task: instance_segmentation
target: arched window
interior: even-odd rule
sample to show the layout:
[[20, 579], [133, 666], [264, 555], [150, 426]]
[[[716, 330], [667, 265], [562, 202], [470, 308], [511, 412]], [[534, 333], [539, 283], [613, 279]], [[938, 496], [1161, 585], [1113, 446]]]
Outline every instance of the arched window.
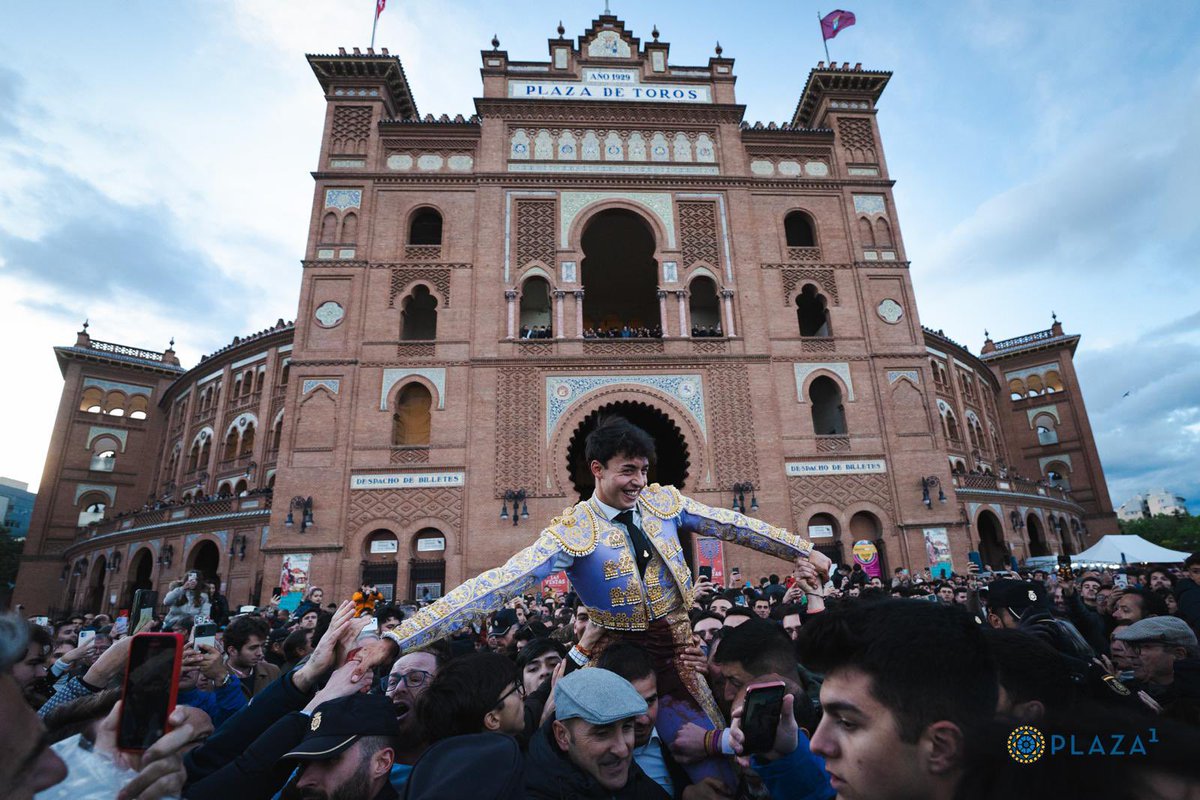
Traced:
[[228, 482], [224, 482], [219, 485], [217, 496], [220, 498], [227, 498], [232, 496], [232, 487]]
[[1040, 446], [1057, 444], [1059, 440], [1056, 427], [1058, 427], [1053, 417], [1044, 414], [1038, 416], [1035, 420], [1035, 428]]
[[978, 420], [973, 416], [968, 416], [967, 420], [968, 426], [968, 432], [972, 448], [977, 449], [981, 448], [981, 429]]
[[256, 391], [261, 392], [264, 387], [265, 379], [265, 369], [260, 369], [257, 374], [256, 381]]
[[552, 337], [552, 322], [549, 284], [544, 278], [536, 276], [526, 280], [522, 286], [520, 301], [520, 337], [528, 339]]
[[86, 527], [94, 523], [97, 523], [104, 519], [107, 507], [107, 503], [103, 500], [97, 499], [95, 495], [85, 495], [84, 500], [84, 505], [78, 516], [77, 523], [78, 527]]
[[1071, 487], [1066, 467], [1056, 462], [1047, 465], [1046, 476], [1047, 482], [1054, 486], [1069, 491]]
[[357, 231], [358, 219], [356, 214], [348, 212], [343, 221], [342, 233], [340, 241], [343, 243], [355, 243], [357, 238]]
[[689, 308], [692, 331], [692, 336], [722, 336], [719, 301], [716, 283], [709, 277], [699, 276], [689, 284]]
[[953, 411], [948, 408], [944, 408], [942, 414], [943, 431], [949, 441], [957, 442], [961, 440], [961, 434], [957, 419]]
[[1038, 396], [1044, 393], [1044, 385], [1040, 376], [1036, 375], [1030, 375], [1026, 381], [1027, 392], [1027, 396], [1031, 397]]
[[114, 391], [109, 393], [105, 399], [104, 406], [104, 413], [113, 416], [124, 416], [126, 399], [124, 394], [118, 391]]
[[1026, 388], [1024, 382], [1019, 379], [1014, 379], [1009, 382], [1010, 396], [1010, 400], [1022, 400], [1026, 395]]
[[238, 451], [238, 434], [236, 428], [229, 430], [226, 437], [224, 447], [222, 458], [224, 460], [231, 460], [237, 457]]
[[248, 423], [242, 434], [239, 452], [239, 456], [243, 456], [250, 455], [253, 451], [255, 441], [256, 427], [254, 423]]
[[148, 400], [145, 395], [135, 395], [130, 401], [128, 405], [129, 415], [129, 419], [142, 420], [147, 419]]
[[875, 239], [873, 229], [870, 221], [865, 218], [859, 218], [858, 222], [859, 232], [863, 248], [869, 250], [875, 248]]
[[290, 359], [285, 359], [282, 365], [280, 381], [280, 386], [285, 386], [288, 384], [290, 369]]
[[98, 414], [102, 412], [103, 393], [101, 389], [94, 387], [90, 387], [84, 391], [80, 403], [79, 410]]
[[187, 472], [194, 472], [197, 468], [199, 462], [201, 447], [200, 442], [194, 442], [190, 450], [187, 465]]
[[1045, 389], [1047, 393], [1059, 392], [1063, 391], [1063, 386], [1059, 372], [1052, 370], [1045, 373], [1044, 377]]
[[786, 242], [788, 247], [814, 247], [816, 243], [815, 230], [812, 219], [808, 214], [802, 211], [793, 211], [786, 216], [784, 222]]
[[401, 313], [402, 319], [401, 340], [431, 340], [436, 338], [437, 316], [437, 300], [423, 284], [418, 284], [409, 297], [404, 300]]
[[884, 218], [878, 218], [875, 223], [876, 242], [879, 247], [892, 247], [892, 238], [889, 224]]
[[408, 245], [442, 245], [443, 223], [441, 214], [430, 208], [422, 208], [413, 217], [410, 225]]
[[281, 444], [283, 420], [282, 413], [275, 422], [272, 433], [271, 446], [271, 450], [278, 450]]
[[254, 374], [253, 370], [247, 370], [243, 375], [242, 381], [243, 387], [243, 394], [248, 395], [252, 393], [254, 389]]
[[211, 436], [203, 441], [201, 447], [199, 463], [200, 468], [203, 469], [207, 467], [211, 457], [211, 446], [212, 440]]
[[115, 466], [116, 454], [115, 450], [105, 450], [96, 453], [92, 456], [90, 468], [93, 471], [112, 472]]
[[248, 491], [248, 482], [244, 479], [240, 479], [234, 488], [234, 492], [235, 496], [241, 496]]
[[816, 378], [810, 386], [809, 393], [814, 434], [819, 435], [846, 435], [847, 427], [841, 391], [837, 383], [829, 377], [823, 375]]
[[800, 336], [805, 337], [827, 337], [831, 335], [828, 315], [826, 298], [818, 292], [816, 286], [812, 284], [804, 285], [800, 294], [797, 298], [797, 314]]
[[320, 240], [323, 243], [331, 243], [336, 241], [336, 236], [337, 218], [335, 212], [329, 212], [324, 215], [321, 227]]
[[393, 416], [393, 433], [392, 442], [394, 446], [426, 446], [430, 443], [432, 395], [424, 385], [413, 382], [404, 386], [397, 396], [396, 410]]

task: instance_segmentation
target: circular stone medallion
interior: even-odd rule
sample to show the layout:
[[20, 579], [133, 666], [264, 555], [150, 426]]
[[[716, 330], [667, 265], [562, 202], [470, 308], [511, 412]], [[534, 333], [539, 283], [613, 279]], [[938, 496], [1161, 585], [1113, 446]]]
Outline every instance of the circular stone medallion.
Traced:
[[877, 308], [877, 313], [882, 320], [889, 324], [895, 324], [899, 322], [903, 316], [903, 310], [899, 303], [889, 298], [882, 301]]
[[339, 304], [333, 301], [327, 301], [318, 307], [315, 312], [314, 316], [320, 325], [327, 328], [335, 327], [342, 321], [345, 315], [344, 308]]

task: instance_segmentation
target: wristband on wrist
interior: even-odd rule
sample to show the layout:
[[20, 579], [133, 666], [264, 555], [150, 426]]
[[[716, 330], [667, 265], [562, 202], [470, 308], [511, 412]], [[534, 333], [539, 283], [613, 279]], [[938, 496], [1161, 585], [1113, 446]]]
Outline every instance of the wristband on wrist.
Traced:
[[586, 666], [589, 660], [589, 656], [581, 649], [577, 646], [573, 646], [568, 653], [569, 658], [576, 664], [581, 667]]

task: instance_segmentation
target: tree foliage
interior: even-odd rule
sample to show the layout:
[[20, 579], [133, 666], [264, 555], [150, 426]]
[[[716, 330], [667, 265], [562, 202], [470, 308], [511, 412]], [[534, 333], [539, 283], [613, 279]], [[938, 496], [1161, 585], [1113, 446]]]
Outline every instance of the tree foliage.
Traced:
[[1200, 552], [1200, 517], [1185, 514], [1176, 516], [1160, 515], [1149, 518], [1118, 522], [1122, 533], [1137, 535], [1151, 542], [1173, 550], [1189, 552]]

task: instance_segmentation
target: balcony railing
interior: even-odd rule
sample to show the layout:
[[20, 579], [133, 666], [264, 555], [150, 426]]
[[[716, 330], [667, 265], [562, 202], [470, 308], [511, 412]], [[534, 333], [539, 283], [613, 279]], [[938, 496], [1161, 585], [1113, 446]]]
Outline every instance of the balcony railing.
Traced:
[[1035, 342], [1047, 340], [1055, 338], [1055, 334], [1052, 328], [994, 343], [995, 350], [1003, 350], [1018, 347]]
[[134, 347], [91, 339], [90, 346], [93, 349], [120, 355], [128, 356], [149, 361], [162, 361], [163, 353], [146, 350]]
[[81, 538], [90, 538], [158, 524], [200, 519], [231, 513], [271, 509], [272, 493], [267, 491], [242, 497], [228, 497], [190, 503], [172, 504], [122, 515], [101, 521], [80, 530]]
[[1068, 490], [1046, 483], [1018, 477], [1002, 477], [987, 475], [957, 474], [953, 476], [955, 486], [966, 491], [975, 490], [996, 491], [1052, 498], [1066, 502], [1075, 502]]

